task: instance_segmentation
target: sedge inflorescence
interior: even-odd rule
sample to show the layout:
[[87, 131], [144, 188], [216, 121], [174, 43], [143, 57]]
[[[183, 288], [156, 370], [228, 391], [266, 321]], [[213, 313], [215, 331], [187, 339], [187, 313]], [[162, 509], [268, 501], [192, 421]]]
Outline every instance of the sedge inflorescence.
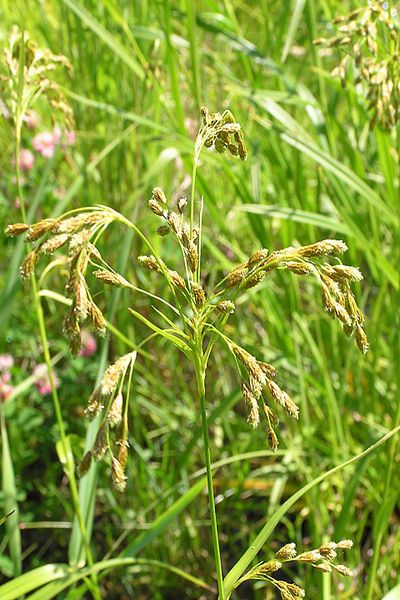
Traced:
[[336, 560], [338, 555], [338, 551], [348, 550], [352, 548], [353, 544], [351, 540], [346, 539], [336, 542], [330, 541], [312, 550], [299, 553], [297, 551], [295, 543], [289, 543], [284, 545], [275, 555], [275, 557], [268, 561], [259, 563], [249, 571], [237, 582], [236, 587], [249, 580], [257, 580], [264, 581], [269, 583], [279, 590], [281, 600], [298, 600], [305, 597], [306, 593], [304, 589], [300, 588], [297, 584], [278, 578], [277, 573], [287, 565], [293, 563], [307, 563], [312, 567], [326, 573], [337, 572], [339, 575], [351, 577], [353, 572], [346, 566], [342, 564], [337, 564]]
[[396, 125], [400, 116], [400, 85], [399, 16], [398, 12], [390, 2], [382, 2], [370, 1], [367, 6], [359, 8], [344, 16], [339, 16], [334, 19], [333, 23], [337, 30], [336, 35], [329, 38], [319, 38], [313, 43], [332, 49], [337, 49], [342, 56], [339, 63], [332, 71], [332, 76], [340, 78], [342, 85], [346, 87], [347, 73], [352, 73], [354, 84], [363, 86], [368, 103], [368, 108], [372, 113], [372, 125], [376, 122], [385, 129], [390, 129]]
[[[348, 246], [341, 240], [327, 239], [308, 245], [271, 251], [263, 248], [252, 253], [247, 260], [234, 268], [209, 289], [209, 276], [201, 271], [201, 218], [194, 220], [193, 202], [180, 197], [174, 205], [162, 188], [155, 187], [147, 203], [150, 210], [161, 222], [156, 229], [159, 236], [173, 235], [181, 254], [183, 267], [178, 271], [166, 264], [136, 225], [110, 207], [100, 205], [71, 211], [55, 219], [47, 218], [31, 225], [17, 223], [6, 228], [9, 235], [24, 235], [26, 240], [34, 244], [21, 268], [21, 275], [26, 278], [30, 276], [41, 257], [69, 248], [62, 267], [69, 266], [65, 291], [70, 305], [64, 320], [64, 330], [74, 356], [82, 352], [81, 329], [88, 321], [97, 333], [104, 334], [107, 327], [105, 317], [93, 297], [88, 280], [89, 274], [106, 286], [115, 286], [146, 294], [160, 301], [179, 317], [179, 324], [164, 315], [169, 327], [163, 330], [132, 309], [132, 314], [143, 321], [158, 334], [167, 338], [194, 364], [201, 362], [206, 366], [214, 344], [219, 340], [224, 343], [233, 358], [239, 374], [249, 423], [256, 428], [262, 420], [266, 423], [268, 443], [273, 451], [277, 448], [278, 438], [275, 432], [279, 411], [294, 419], [299, 418], [299, 406], [281, 386], [274, 366], [254, 356], [225, 333], [225, 325], [232, 314], [241, 295], [266, 284], [275, 271], [289, 271], [297, 276], [314, 278], [320, 285], [324, 309], [340, 322], [346, 335], [354, 336], [360, 350], [365, 353], [368, 348], [363, 316], [351, 287], [363, 277], [357, 268], [343, 264], [341, 258]], [[117, 360], [107, 369], [100, 385], [91, 396], [86, 413], [90, 417], [99, 416], [101, 422], [94, 446], [85, 456], [81, 465], [81, 474], [86, 472], [93, 458], [100, 459], [108, 452], [111, 458], [112, 477], [118, 488], [124, 489], [128, 438], [127, 419], [128, 395], [121, 392], [136, 356], [129, 354]], [[98, 240], [111, 223], [122, 224], [134, 230], [151, 251], [137, 257], [135, 261], [139, 267], [165, 279], [169, 289], [164, 298], [136, 287], [128, 278], [117, 272], [106, 262], [98, 248]], [[248, 156], [242, 129], [230, 111], [210, 113], [203, 107], [201, 125], [195, 145], [195, 162], [202, 147], [214, 147], [217, 152], [228, 150], [233, 157], [244, 159]], [[118, 448], [116, 452], [111, 443], [112, 431]], [[185, 216], [190, 205], [190, 217]]]

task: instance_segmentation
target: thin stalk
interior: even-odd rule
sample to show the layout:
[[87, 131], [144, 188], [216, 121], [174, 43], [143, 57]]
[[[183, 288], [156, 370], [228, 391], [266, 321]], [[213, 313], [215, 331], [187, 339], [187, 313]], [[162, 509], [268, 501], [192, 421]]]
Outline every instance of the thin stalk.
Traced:
[[200, 402], [200, 406], [205, 457], [205, 464], [207, 475], [208, 496], [211, 524], [215, 564], [217, 575], [218, 588], [219, 596], [219, 600], [225, 600], [223, 581], [223, 576], [219, 543], [218, 528], [215, 504], [211, 463], [211, 458], [209, 445], [208, 422], [206, 409], [205, 386], [205, 377], [206, 373], [205, 364], [201, 342], [201, 337], [200, 335], [199, 344], [197, 349], [198, 353], [195, 358], [194, 364], [196, 375], [197, 388]]
[[[89, 543], [87, 538], [85, 526], [79, 505], [78, 489], [75, 474], [73, 461], [70, 460], [70, 449], [67, 439], [57, 391], [55, 384], [50, 355], [43, 311], [35, 274], [33, 273], [31, 277], [31, 281], [33, 300], [38, 321], [43, 350], [43, 354], [47, 369], [51, 390], [54, 409], [62, 448], [65, 458], [65, 467], [68, 479], [74, 510], [77, 517], [80, 530], [87, 557], [88, 567], [92, 567], [94, 563]], [[16, 136], [15, 161], [17, 192], [20, 204], [21, 214], [23, 221], [26, 222], [26, 213], [21, 184], [21, 178], [19, 162], [21, 142], [21, 121], [19, 118], [16, 124]], [[88, 586], [95, 600], [100, 600], [100, 594], [98, 586], [96, 574], [91, 574], [92, 585]]]

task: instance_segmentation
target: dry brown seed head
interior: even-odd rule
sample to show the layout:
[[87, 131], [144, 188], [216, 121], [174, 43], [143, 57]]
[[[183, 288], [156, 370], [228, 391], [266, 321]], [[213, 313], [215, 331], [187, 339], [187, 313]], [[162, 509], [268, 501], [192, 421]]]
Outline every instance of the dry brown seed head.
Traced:
[[161, 202], [163, 204], [167, 204], [167, 199], [165, 194], [163, 190], [159, 187], [155, 187], [152, 191], [152, 198], [154, 198], [157, 202]]
[[109, 270], [100, 269], [93, 272], [93, 275], [100, 281], [106, 284], [113, 285], [119, 287], [130, 287], [129, 283], [124, 277], [119, 274], [110, 272]]
[[242, 391], [248, 413], [248, 417], [247, 420], [251, 425], [254, 429], [258, 426], [260, 421], [259, 408], [257, 400], [251, 390], [247, 387], [245, 383], [242, 383]]
[[352, 326], [353, 322], [350, 316], [344, 306], [338, 302], [334, 302], [333, 305], [333, 311], [336, 317], [344, 324], [348, 327]]
[[190, 237], [190, 228], [189, 224], [185, 223], [182, 225], [181, 234], [181, 239], [182, 243], [185, 248], [188, 248], [192, 241]]
[[264, 385], [265, 385], [265, 378], [261, 379], [251, 374], [250, 373], [249, 382], [249, 386], [252, 393], [255, 397], [257, 400], [261, 397]]
[[17, 223], [9, 225], [8, 225], [5, 231], [6, 235], [8, 235], [12, 237], [15, 237], [25, 233], [29, 229], [29, 225], [23, 224], [25, 223]]
[[246, 146], [244, 142], [242, 140], [238, 145], [238, 150], [239, 156], [242, 161], [246, 161], [247, 160], [248, 154]]
[[83, 321], [87, 318], [89, 309], [89, 300], [88, 296], [86, 283], [84, 278], [81, 273], [77, 273], [77, 277], [73, 279], [74, 286], [73, 293], [75, 301], [74, 304], [74, 311], [76, 316], [79, 321]]
[[235, 306], [233, 302], [229, 301], [220, 301], [216, 306], [216, 308], [219, 312], [224, 313], [233, 313], [235, 309]]
[[308, 264], [304, 262], [289, 261], [285, 263], [286, 268], [290, 271], [296, 274], [301, 275], [308, 275], [313, 273], [313, 268]]
[[268, 254], [268, 250], [264, 248], [263, 248], [254, 252], [249, 258], [246, 264], [247, 267], [250, 268], [260, 262], [267, 258]]
[[187, 252], [187, 256], [189, 267], [192, 272], [195, 272], [197, 268], [198, 264], [198, 253], [196, 245], [192, 242], [188, 245]]
[[128, 449], [126, 445], [125, 444], [120, 446], [117, 457], [118, 461], [123, 469], [125, 468], [128, 458]]
[[116, 425], [121, 421], [122, 417], [123, 401], [123, 397], [120, 391], [115, 397], [112, 403], [109, 411], [107, 415], [107, 419], [111, 426]]
[[186, 285], [184, 280], [176, 271], [168, 269], [168, 274], [173, 284], [181, 289], [185, 289]]
[[227, 146], [228, 149], [230, 153], [234, 156], [238, 156], [239, 154], [239, 148], [235, 144], [229, 143]]
[[273, 379], [277, 377], [277, 372], [275, 368], [269, 364], [265, 362], [261, 361], [258, 361], [258, 364], [267, 377]]
[[90, 451], [86, 452], [81, 461], [78, 467], [78, 473], [80, 477], [84, 476], [88, 471], [90, 468], [92, 461], [92, 453], [93, 452]]
[[241, 284], [245, 277], [247, 273], [247, 269], [244, 265], [240, 265], [230, 272], [226, 278], [226, 285], [228, 288], [231, 287], [237, 287]]
[[177, 204], [178, 212], [181, 214], [183, 214], [188, 202], [186, 197], [182, 197], [177, 200]]
[[30, 277], [32, 274], [39, 257], [39, 253], [35, 250], [32, 250], [27, 256], [24, 261], [20, 268], [20, 273], [21, 277], [25, 279]]
[[93, 233], [88, 229], [86, 229], [74, 234], [70, 237], [69, 244], [69, 258], [71, 259], [75, 258], [82, 252], [87, 249], [88, 242]]
[[130, 364], [136, 357], [136, 353], [132, 352], [124, 355], [120, 357], [117, 361], [108, 366], [102, 378], [100, 386], [101, 390], [101, 394], [106, 396], [112, 394], [116, 388], [118, 383], [120, 379], [126, 372]]
[[85, 410], [85, 415], [90, 419], [88, 420], [93, 420], [95, 416], [96, 416], [102, 411], [104, 407], [102, 402], [103, 398], [100, 387], [97, 387], [92, 393], [89, 399], [87, 408]]
[[284, 560], [289, 560], [295, 558], [297, 554], [296, 548], [296, 544], [294, 543], [289, 543], [285, 545], [275, 554], [276, 558]]
[[196, 283], [192, 283], [191, 287], [195, 302], [195, 303], [198, 308], [202, 308], [204, 306], [206, 298], [204, 289], [203, 288], [200, 284]]
[[343, 539], [345, 540], [341, 540], [335, 544], [338, 549], [351, 549], [353, 546], [353, 541], [349, 539]]
[[317, 564], [313, 564], [312, 566], [317, 569], [323, 572], [332, 572], [332, 568], [329, 564], [325, 563], [319, 563]]
[[334, 254], [332, 255], [340, 254], [344, 252], [348, 249], [347, 245], [341, 240], [330, 239], [326, 239], [319, 242], [306, 246], [297, 249], [296, 253], [304, 257], [314, 257], [327, 255]]
[[157, 261], [154, 257], [155, 256], [138, 256], [138, 261], [140, 265], [148, 270], [153, 271], [155, 271], [159, 273], [163, 273]]
[[347, 566], [343, 565], [332, 565], [335, 570], [340, 574], [344, 576], [349, 576], [350, 578], [353, 574], [352, 572]]
[[26, 233], [26, 239], [30, 241], [35, 241], [41, 237], [46, 233], [51, 230], [52, 230], [56, 223], [56, 219], [51, 218], [45, 219], [34, 224], [29, 227]]
[[153, 197], [149, 200], [149, 206], [152, 211], [152, 212], [158, 216], [163, 216], [164, 212], [164, 210], [160, 203]]
[[256, 273], [248, 278], [245, 282], [243, 286], [243, 289], [249, 289], [256, 286], [257, 285], [264, 279], [266, 275], [266, 271], [258, 271], [260, 272]]
[[268, 574], [278, 571], [282, 566], [282, 564], [279, 560], [273, 559], [266, 562], [259, 566], [259, 573]]
[[163, 237], [169, 234], [170, 232], [170, 227], [166, 225], [162, 225], [158, 227], [156, 231], [157, 234]]
[[369, 344], [368, 339], [362, 325], [358, 324], [357, 323], [355, 330], [355, 334], [356, 342], [358, 347], [364, 355], [368, 350], [369, 348]]
[[106, 331], [106, 321], [102, 312], [96, 304], [91, 300], [89, 300], [87, 308], [87, 316], [90, 321], [97, 332], [97, 333], [101, 335], [105, 335]]
[[270, 447], [273, 452], [275, 452], [279, 444], [278, 439], [272, 427], [269, 427], [267, 432], [268, 442]]
[[84, 226], [95, 224], [106, 218], [103, 211], [94, 211], [92, 212], [82, 213], [61, 221], [58, 221], [53, 230], [58, 233], [75, 233]]
[[40, 252], [46, 254], [51, 254], [61, 247], [67, 242], [69, 238], [69, 234], [59, 234], [51, 237], [42, 244], [39, 249]]
[[127, 478], [124, 472], [124, 468], [118, 460], [117, 458], [113, 457], [112, 460], [112, 481], [117, 490], [121, 492], [125, 490], [126, 486]]
[[170, 226], [171, 230], [177, 235], [179, 236], [180, 232], [180, 218], [178, 214], [172, 211], [169, 211], [167, 217], [166, 216], [167, 221]]
[[100, 427], [96, 436], [96, 438], [92, 449], [92, 453], [93, 457], [97, 460], [101, 460], [105, 454], [107, 449], [107, 443], [108, 425], [104, 423]]

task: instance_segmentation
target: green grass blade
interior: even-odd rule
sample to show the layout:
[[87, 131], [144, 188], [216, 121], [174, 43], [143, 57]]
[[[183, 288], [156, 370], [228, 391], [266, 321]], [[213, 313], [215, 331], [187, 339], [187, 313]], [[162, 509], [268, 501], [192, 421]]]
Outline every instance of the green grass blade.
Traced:
[[87, 10], [78, 2], [75, 0], [62, 0], [77, 16], [84, 24], [88, 27], [123, 61], [140, 80], [144, 80], [144, 72], [141, 66], [129, 50], [124, 46], [120, 42], [116, 37], [109, 33], [105, 27]]
[[17, 489], [15, 483], [15, 477], [5, 420], [4, 409], [2, 406], [0, 410], [2, 447], [2, 489], [4, 497], [4, 510], [8, 517], [6, 521], [6, 529], [8, 537], [8, 543], [15, 577], [21, 572], [21, 536], [19, 526], [19, 513], [17, 501]]

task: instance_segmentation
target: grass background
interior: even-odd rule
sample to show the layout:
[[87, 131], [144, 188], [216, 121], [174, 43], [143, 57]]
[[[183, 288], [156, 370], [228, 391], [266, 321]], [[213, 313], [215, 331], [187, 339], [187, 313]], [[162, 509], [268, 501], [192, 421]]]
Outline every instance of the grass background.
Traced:
[[[153, 186], [160, 184], [171, 198], [190, 190], [190, 164], [200, 105], [206, 104], [212, 111], [230, 107], [245, 131], [250, 156], [247, 163], [204, 153], [196, 193], [205, 197], [203, 273], [211, 280], [262, 246], [271, 249], [337, 236], [349, 243], [348, 263], [361, 266], [365, 278], [356, 294], [366, 316], [371, 350], [364, 358], [322, 310], [318, 288], [287, 273], [278, 274], [258, 291], [250, 290], [229, 324], [229, 333], [247, 349], [279, 368], [286, 388], [301, 406], [300, 423], [281, 425], [279, 451], [273, 456], [268, 450], [265, 430], [252, 431], [247, 425], [234, 366], [223, 347], [216, 349], [207, 381], [213, 460], [222, 462], [215, 476], [224, 569], [230, 569], [268, 517], [303, 484], [370, 445], [399, 422], [396, 352], [398, 345], [398, 152], [396, 135], [370, 128], [364, 98], [350, 85], [345, 89], [328, 75], [338, 56], [322, 57], [311, 41], [330, 31], [329, 20], [361, 3], [329, 1], [194, 2], [85, 0], [3, 1], [0, 10], [2, 45], [13, 23], [23, 23], [33, 39], [70, 59], [74, 71], [61, 82], [74, 110], [77, 143], [65, 155], [60, 152], [50, 161], [38, 159], [24, 186], [32, 221], [85, 204], [106, 203], [131, 217], [144, 230], [153, 232], [159, 223], [144, 207]], [[92, 544], [96, 558], [113, 557], [150, 530], [155, 532], [151, 543], [145, 543], [138, 556], [179, 568], [209, 582], [213, 567], [206, 495], [201, 491], [166, 528], [150, 527], [198, 481], [202, 450], [199, 409], [192, 397], [193, 374], [172, 348], [159, 341], [138, 361], [133, 391], [128, 489], [123, 497], [110, 489], [108, 467], [99, 467]], [[28, 287], [22, 287], [17, 276], [24, 246], [1, 236], [0, 347], [15, 357], [13, 383], [19, 385], [3, 410], [3, 501], [18, 500], [24, 572], [47, 563], [66, 562], [73, 516], [68, 491], [56, 453], [57, 436], [50, 397], [40, 397], [29, 379], [41, 350]], [[290, 540], [308, 549], [329, 538], [352, 537], [356, 548], [346, 557], [356, 576], [344, 581], [301, 567], [286, 572], [314, 598], [381, 599], [398, 583], [400, 535], [399, 522], [399, 465], [394, 438], [388, 445], [310, 491], [286, 514], [261, 553], [260, 560]], [[44, 302], [52, 355], [56, 357], [63, 413], [76, 461], [82, 454], [87, 425], [82, 413], [98, 374], [113, 357], [130, 349], [125, 339], [140, 341], [148, 332], [127, 313], [130, 305], [147, 315], [149, 303], [126, 293], [106, 294], [99, 286], [97, 300], [122, 336], [108, 336], [91, 359], [71, 359], [61, 333], [62, 306], [50, 298]], [[159, 565], [138, 565], [107, 573], [102, 582], [105, 598], [213, 598]], [[144, 251], [140, 240], [115, 228], [107, 232], [101, 252], [143, 286], [149, 283], [133, 259]], [[13, 180], [13, 131], [3, 118], [0, 195], [0, 216], [4, 225], [19, 220]], [[5, 578], [13, 575], [19, 551], [11, 528], [1, 543], [0, 567]], [[273, 590], [255, 585], [238, 589], [237, 598], [274, 599]], [[150, 237], [170, 266], [178, 259], [173, 244], [154, 235]], [[63, 292], [63, 274], [51, 274], [42, 285]], [[52, 116], [43, 104], [36, 107], [44, 128], [50, 128]], [[56, 597], [83, 598], [84, 587]], [[162, 281], [151, 277], [152, 288], [162, 293]], [[31, 133], [25, 129], [23, 145], [31, 148]]]

